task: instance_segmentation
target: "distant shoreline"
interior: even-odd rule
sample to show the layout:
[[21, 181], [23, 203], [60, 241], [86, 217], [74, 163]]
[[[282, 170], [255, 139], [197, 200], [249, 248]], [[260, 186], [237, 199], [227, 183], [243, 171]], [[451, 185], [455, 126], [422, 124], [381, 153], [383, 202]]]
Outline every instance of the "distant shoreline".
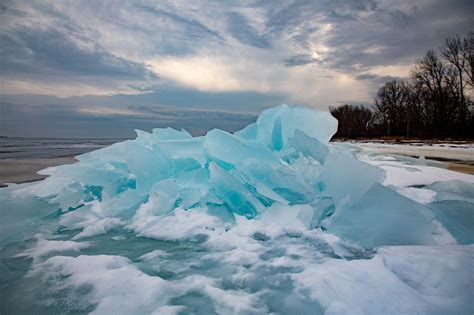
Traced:
[[32, 182], [44, 179], [48, 176], [37, 174], [37, 172], [48, 167], [55, 166], [77, 162], [74, 156], [64, 156], [60, 157], [32, 158], [16, 158], [0, 159], [0, 187], [6, 187], [8, 182], [18, 184]]
[[474, 139], [451, 139], [433, 138], [429, 139], [425, 138], [417, 138], [395, 137], [379, 137], [375, 138], [365, 137], [357, 137], [353, 138], [345, 137], [333, 137], [330, 142], [354, 142], [361, 143], [374, 142], [378, 143], [401, 144], [412, 144], [417, 143], [429, 145], [432, 144], [470, 144], [474, 145]]
[[47, 138], [39, 137], [33, 138], [9, 137], [0, 139], [0, 186], [6, 186], [7, 183], [24, 183], [43, 179], [47, 176], [37, 174], [38, 171], [49, 167], [73, 163], [77, 160], [73, 157], [111, 145], [119, 141], [119, 139], [89, 139], [85, 138], [81, 139], [73, 138]]

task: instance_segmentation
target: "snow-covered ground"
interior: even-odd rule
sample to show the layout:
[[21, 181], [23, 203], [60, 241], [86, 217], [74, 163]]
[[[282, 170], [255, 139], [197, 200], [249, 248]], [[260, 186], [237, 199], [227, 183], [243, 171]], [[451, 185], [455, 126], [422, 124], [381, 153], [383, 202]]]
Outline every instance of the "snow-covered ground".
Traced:
[[[352, 143], [348, 148], [355, 152], [359, 160], [379, 167], [385, 170], [386, 174], [385, 185], [391, 185], [397, 187], [422, 186], [431, 184], [437, 181], [462, 180], [467, 182], [474, 183], [474, 176], [448, 170], [449, 162], [443, 161], [430, 160], [426, 158], [442, 158], [448, 160], [459, 160], [467, 162], [474, 162], [474, 147], [472, 144], [458, 145], [452, 149], [449, 144], [436, 146], [426, 145], [418, 145], [414, 146], [410, 145], [385, 144], [371, 143]], [[410, 156], [418, 157], [412, 159]]]
[[413, 157], [418, 157], [423, 156], [426, 158], [448, 160], [453, 160], [470, 162], [474, 162], [474, 143], [433, 143], [413, 142], [400, 144], [394, 143], [372, 142], [359, 142], [351, 141], [353, 142], [348, 142], [366, 151], [373, 152], [377, 152], [382, 154], [395, 155], [403, 155]]

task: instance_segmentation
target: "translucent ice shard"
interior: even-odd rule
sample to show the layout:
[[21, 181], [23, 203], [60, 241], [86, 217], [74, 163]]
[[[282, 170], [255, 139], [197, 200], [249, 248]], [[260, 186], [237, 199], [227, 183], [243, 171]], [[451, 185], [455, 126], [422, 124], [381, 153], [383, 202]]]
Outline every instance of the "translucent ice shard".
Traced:
[[352, 240], [365, 247], [370, 248], [385, 245], [433, 245], [435, 242], [432, 236], [434, 228], [431, 222], [433, 218], [432, 214], [428, 209], [417, 203], [407, 198], [400, 195], [394, 191], [377, 183], [372, 186], [356, 203], [349, 207], [336, 210], [327, 227], [328, 231], [345, 238]]
[[235, 170], [227, 170], [214, 163], [210, 163], [211, 181], [212, 185], [217, 196], [235, 213], [251, 218], [262, 212], [265, 207], [257, 197], [252, 189], [252, 186], [246, 184], [246, 180]]
[[247, 140], [220, 130], [214, 129], [205, 136], [204, 144], [206, 149], [209, 154], [211, 159], [225, 162], [229, 167], [242, 161], [251, 160], [263, 160], [267, 163], [271, 164], [275, 164], [279, 162], [269, 149], [255, 142]]
[[127, 166], [136, 179], [137, 185], [136, 189], [144, 194], [148, 192], [155, 182], [156, 182], [169, 177], [172, 175], [172, 163], [171, 158], [168, 153], [162, 150], [158, 144], [152, 146], [136, 141], [129, 141], [126, 146], [126, 154], [125, 154]]
[[315, 138], [310, 137], [305, 133], [299, 129], [295, 129], [294, 136], [292, 139], [292, 145], [294, 146], [295, 150], [301, 152], [305, 156], [311, 157], [318, 161], [320, 164], [324, 164], [326, 158], [329, 152], [328, 147], [320, 142]]
[[454, 236], [458, 244], [470, 244], [474, 243], [474, 204], [469, 202], [457, 200], [444, 200], [431, 203], [428, 205], [436, 215], [437, 220], [442, 223], [447, 230]]
[[458, 180], [450, 180], [452, 181], [435, 182], [425, 187], [427, 189], [437, 192], [437, 193], [434, 199], [435, 201], [452, 200], [461, 200], [469, 202], [474, 203], [474, 184]]
[[155, 139], [159, 141], [185, 140], [193, 137], [185, 130], [178, 131], [174, 129], [167, 127], [169, 128], [156, 128], [152, 130], [152, 133]]
[[332, 147], [326, 160], [321, 177], [325, 189], [324, 193], [333, 199], [335, 203], [339, 205], [342, 202], [341, 206], [353, 204], [359, 200], [375, 183], [382, 182], [385, 177], [384, 171], [377, 167], [361, 162], [355, 157], [353, 153], [344, 148], [340, 148]]
[[322, 143], [327, 144], [333, 135], [337, 130], [337, 120], [327, 112], [323, 111], [319, 111], [309, 110], [303, 107], [291, 107], [286, 105], [282, 105], [265, 111], [258, 117], [256, 124], [256, 134], [255, 138], [257, 142], [267, 145], [269, 147], [273, 147], [275, 144], [280, 147], [288, 145], [289, 139], [293, 137], [296, 129], [299, 129], [309, 136], [316, 139]]

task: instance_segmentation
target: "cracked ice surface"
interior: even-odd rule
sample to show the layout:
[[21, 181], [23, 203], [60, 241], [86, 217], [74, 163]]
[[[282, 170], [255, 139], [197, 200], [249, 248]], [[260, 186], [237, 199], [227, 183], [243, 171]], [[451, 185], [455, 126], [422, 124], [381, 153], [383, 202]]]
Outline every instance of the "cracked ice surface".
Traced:
[[[233, 134], [214, 129], [201, 137], [193, 137], [184, 130], [154, 129], [152, 133], [137, 131], [137, 138], [79, 156], [77, 163], [42, 170], [48, 178], [40, 182], [13, 186], [0, 190], [1, 203], [0, 244], [3, 262], [0, 313], [10, 313], [186, 314], [195, 313], [378, 314], [469, 314], [473, 312], [474, 255], [473, 180], [452, 175], [418, 186], [402, 185], [393, 178], [397, 167], [403, 174], [423, 176], [423, 169], [415, 165], [400, 165], [383, 157], [357, 158], [346, 146], [328, 144], [337, 127], [337, 121], [326, 112], [283, 105], [263, 112], [256, 122]], [[389, 164], [388, 178], [383, 166]]]

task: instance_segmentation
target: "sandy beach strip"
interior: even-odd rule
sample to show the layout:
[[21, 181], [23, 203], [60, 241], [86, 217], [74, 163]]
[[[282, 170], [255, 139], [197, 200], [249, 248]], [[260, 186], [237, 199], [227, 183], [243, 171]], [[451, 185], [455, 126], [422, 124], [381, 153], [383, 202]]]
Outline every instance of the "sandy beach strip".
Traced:
[[77, 161], [74, 157], [59, 157], [37, 158], [5, 159], [0, 159], [0, 187], [4, 187], [8, 183], [16, 183], [16, 184], [34, 181], [43, 179], [47, 176], [37, 174], [37, 172], [48, 167], [73, 163]]
[[454, 171], [472, 175], [474, 175], [474, 163], [470, 162], [472, 163], [451, 162], [447, 162], [448, 166], [448, 169]]

